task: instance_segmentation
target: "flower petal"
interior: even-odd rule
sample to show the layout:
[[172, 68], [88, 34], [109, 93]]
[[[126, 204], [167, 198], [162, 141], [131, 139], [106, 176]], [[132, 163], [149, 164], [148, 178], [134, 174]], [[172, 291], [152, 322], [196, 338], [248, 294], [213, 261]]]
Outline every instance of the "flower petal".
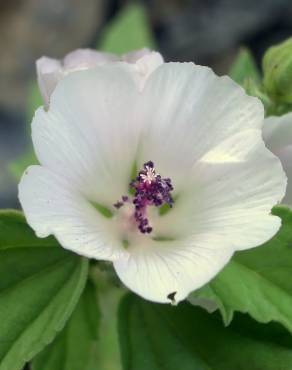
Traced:
[[134, 66], [135, 69], [138, 73], [137, 82], [140, 89], [141, 90], [143, 89], [146, 82], [149, 77], [158, 67], [164, 63], [162, 56], [157, 52], [152, 52], [137, 60]]
[[285, 148], [275, 151], [275, 155], [280, 159], [286, 174], [288, 178], [288, 183], [285, 196], [282, 201], [282, 204], [288, 205], [292, 208], [292, 145], [288, 146], [285, 147]]
[[67, 179], [41, 166], [31, 166], [26, 171], [23, 176], [19, 185], [19, 198], [28, 222], [36, 232], [39, 237], [46, 237], [51, 234], [55, 236], [63, 247], [79, 254], [90, 258], [112, 260], [123, 257], [127, 253], [117, 241], [111, 222], [96, 211], [92, 205], [74, 188], [74, 184], [69, 183]]
[[32, 137], [37, 156], [41, 164], [73, 182], [78, 189], [91, 199], [102, 203], [106, 206], [110, 206], [123, 194], [127, 193], [133, 164], [135, 160], [140, 129], [139, 121], [135, 119], [134, 110], [129, 107], [135, 107], [138, 91], [127, 64], [111, 64], [94, 69], [75, 72], [65, 77], [58, 85], [51, 97], [50, 109], [46, 113], [42, 108], [37, 111], [32, 124]]
[[114, 266], [117, 273], [120, 278], [127, 287], [146, 299], [157, 302], [164, 303], [177, 303], [186, 298], [190, 292], [201, 287], [216, 275], [231, 258], [232, 252], [229, 250], [210, 248], [217, 241], [207, 236], [191, 241], [154, 242], [141, 245], [136, 250], [132, 250], [128, 257], [114, 261]]
[[36, 61], [36, 66], [38, 82], [41, 94], [46, 106], [48, 106], [50, 97], [56, 86], [59, 80], [63, 77], [63, 73], [62, 66], [60, 61], [52, 58], [42, 57]]
[[105, 64], [109, 62], [114, 62], [120, 60], [116, 55], [109, 53], [101, 52], [91, 49], [78, 49], [71, 52], [65, 56], [64, 61], [64, 69], [66, 73], [74, 71], [72, 70], [77, 70], [93, 68], [99, 65]]
[[[248, 249], [262, 244], [271, 238], [278, 230], [280, 226], [280, 219], [270, 214], [272, 207], [280, 202], [285, 193], [286, 185], [286, 177], [279, 160], [271, 153], [265, 149], [259, 133], [258, 140], [244, 161], [238, 162], [199, 161], [194, 168], [194, 176], [196, 185], [202, 201], [195, 199], [192, 205], [196, 211], [190, 219], [190, 227], [194, 224], [194, 233], [207, 233], [224, 236], [226, 246], [230, 247], [234, 250]], [[246, 145], [249, 146], [248, 136], [244, 134]]]
[[263, 137], [266, 144], [269, 149], [274, 152], [275, 151], [283, 148], [287, 146], [292, 145], [292, 113], [289, 113], [282, 116], [276, 117], [269, 117], [265, 119], [263, 129]]
[[159, 54], [162, 59], [162, 56], [157, 52], [153, 52], [149, 49], [147, 48], [143, 48], [141, 49], [135, 50], [127, 53], [122, 56], [122, 60], [126, 61], [125, 62], [134, 64], [135, 63], [142, 58], [153, 53], [155, 54]]
[[279, 117], [270, 117], [265, 120], [263, 128], [263, 135], [265, 142], [267, 146], [280, 160], [287, 175], [288, 179], [288, 184], [285, 196], [282, 203], [287, 205], [292, 206], [292, 112], [287, 114]]
[[149, 152], [157, 168], [164, 175], [171, 177], [175, 182], [179, 181], [178, 177], [184, 178], [194, 163], [212, 148], [225, 139], [240, 131], [251, 128], [260, 129], [263, 123], [264, 113], [263, 107], [258, 99], [245, 94], [244, 90], [227, 77], [218, 77], [207, 67], [198, 66], [191, 63], [165, 63], [156, 69], [150, 76], [143, 91], [144, 98], [140, 107], [141, 117], [145, 131], [141, 156], [141, 164], [150, 159]]

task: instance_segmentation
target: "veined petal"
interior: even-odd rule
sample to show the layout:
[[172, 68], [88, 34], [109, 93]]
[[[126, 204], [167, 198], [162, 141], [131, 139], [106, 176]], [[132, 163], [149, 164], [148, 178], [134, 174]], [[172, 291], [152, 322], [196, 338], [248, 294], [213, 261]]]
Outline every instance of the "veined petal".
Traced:
[[146, 299], [157, 302], [164, 303], [177, 303], [186, 298], [190, 292], [201, 287], [218, 273], [229, 260], [232, 254], [231, 250], [223, 249], [210, 248], [210, 244], [216, 241], [205, 235], [192, 241], [188, 240], [166, 241], [147, 243], [147, 245], [141, 245], [127, 256], [114, 261], [114, 266], [117, 273], [120, 278], [127, 287]]
[[52, 234], [55, 236], [63, 247], [90, 258], [112, 260], [125, 256], [127, 253], [123, 248], [121, 244], [117, 243], [117, 237], [110, 221], [99, 213], [74, 186], [74, 183], [70, 183], [67, 179], [42, 166], [32, 166], [27, 169], [22, 178], [19, 187], [19, 198], [28, 222], [36, 232], [39, 237], [46, 237]]
[[[279, 219], [270, 215], [271, 208], [280, 202], [285, 193], [286, 183], [286, 177], [279, 160], [265, 148], [261, 135], [261, 131], [250, 129], [236, 134], [227, 139], [206, 154], [195, 164], [181, 187], [173, 210], [158, 220], [156, 228], [160, 234], [166, 235], [168, 225], [172, 225], [171, 232], [172, 236], [211, 232], [226, 235], [226, 243], [234, 249], [249, 248], [261, 244], [272, 236], [279, 226]], [[249, 232], [245, 234], [241, 231], [245, 228], [245, 222], [247, 228], [251, 228]], [[266, 223], [266, 240], [263, 235]], [[259, 220], [251, 222], [251, 217]], [[232, 226], [237, 236], [232, 234]], [[245, 241], [240, 241], [243, 236]]]
[[109, 206], [127, 192], [134, 160], [135, 160], [140, 129], [140, 123], [134, 115], [138, 91], [127, 64], [113, 64], [88, 70], [72, 73], [64, 78], [58, 85], [51, 98], [50, 108], [48, 113], [41, 108], [37, 111], [32, 124], [32, 134], [35, 151], [41, 164], [76, 184], [74, 185], [89, 198]]
[[224, 236], [226, 246], [238, 250], [251, 248], [262, 244], [271, 238], [278, 230], [280, 226], [280, 219], [270, 214], [272, 207], [280, 202], [285, 194], [286, 184], [286, 177], [280, 163], [276, 157], [265, 149], [262, 141], [259, 141], [246, 160], [241, 162], [198, 162], [193, 173], [198, 191], [203, 201], [194, 198], [193, 206], [196, 210], [190, 218], [190, 226], [194, 224], [194, 233], [209, 233]]
[[193, 164], [211, 149], [227, 138], [240, 131], [247, 129], [260, 129], [263, 123], [264, 113], [263, 107], [258, 99], [245, 94], [244, 90], [227, 77], [218, 77], [207, 67], [198, 66], [191, 63], [165, 63], [156, 69], [150, 76], [143, 91], [144, 98], [139, 108], [145, 131], [141, 156], [141, 163], [145, 162], [148, 153], [152, 152], [152, 157], [160, 171], [169, 175], [176, 183], [188, 173]]

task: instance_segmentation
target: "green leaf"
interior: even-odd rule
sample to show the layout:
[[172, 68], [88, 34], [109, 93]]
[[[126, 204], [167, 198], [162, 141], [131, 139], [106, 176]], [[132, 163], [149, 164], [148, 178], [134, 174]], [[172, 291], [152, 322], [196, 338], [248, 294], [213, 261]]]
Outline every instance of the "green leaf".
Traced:
[[59, 246], [54, 238], [38, 239], [26, 223], [22, 213], [15, 211], [0, 211], [0, 327], [0, 370], [17, 370], [22, 368], [24, 364], [32, 358], [54, 339], [58, 331], [62, 330], [77, 303], [82, 292], [87, 278], [88, 268], [88, 260], [67, 251]]
[[234, 311], [238, 311], [249, 314], [258, 321], [264, 323], [275, 321], [283, 325], [292, 333], [292, 286], [291, 282], [292, 270], [292, 211], [284, 207], [275, 207], [272, 213], [282, 218], [282, 227], [276, 236], [262, 246], [241, 252], [237, 252], [229, 264], [206, 286], [196, 292], [192, 293], [190, 300], [197, 297], [212, 300], [216, 302], [221, 312], [225, 323], [229, 324], [233, 317]]
[[[92, 279], [98, 287], [99, 297], [99, 304], [101, 312], [100, 331], [101, 335], [99, 337], [97, 351], [98, 361], [94, 364], [98, 370], [121, 370], [120, 352], [117, 329], [117, 314], [119, 305], [121, 298], [125, 293], [125, 290], [117, 284], [117, 277], [111, 265], [98, 263], [96, 266], [91, 268], [91, 277]], [[93, 367], [87, 370], [93, 370], [96, 368]]]
[[125, 370], [213, 370], [292, 370], [292, 339], [285, 334], [280, 328], [269, 325], [261, 325], [247, 317], [241, 316], [230, 326], [226, 328], [215, 314], [211, 315], [202, 310], [187, 303], [181, 303], [176, 307], [151, 303], [143, 300], [131, 294], [123, 300], [119, 314], [119, 330], [123, 368]]
[[145, 47], [154, 48], [155, 44], [148, 22], [146, 15], [146, 12], [143, 6], [137, 3], [138, 4], [130, 4], [123, 9], [109, 25], [106, 30], [103, 38], [98, 48], [103, 51], [121, 54], [137, 49]]
[[10, 163], [9, 162], [8, 168], [9, 172], [15, 177], [15, 179], [19, 180], [24, 172], [30, 165], [34, 165], [39, 163], [34, 153], [33, 149], [31, 149], [27, 152], [21, 157]]
[[254, 82], [259, 83], [261, 79], [259, 71], [252, 55], [248, 49], [241, 49], [230, 70], [229, 75], [234, 81], [242, 85], [244, 85], [248, 79], [252, 79]]
[[97, 367], [91, 367], [91, 364], [96, 364], [98, 359], [96, 350], [98, 329], [100, 320], [100, 313], [97, 303], [95, 287], [90, 283], [88, 283], [78, 304], [62, 332], [61, 332], [53, 343], [47, 347], [32, 361], [32, 370], [88, 370], [97, 369]]

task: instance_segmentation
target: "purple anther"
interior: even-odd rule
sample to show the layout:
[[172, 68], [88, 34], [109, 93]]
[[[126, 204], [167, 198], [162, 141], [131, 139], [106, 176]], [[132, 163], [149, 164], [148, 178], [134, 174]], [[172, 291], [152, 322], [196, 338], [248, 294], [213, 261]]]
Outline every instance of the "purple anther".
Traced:
[[135, 214], [134, 214], [139, 230], [143, 233], [151, 233], [152, 229], [147, 218], [146, 212], [147, 206], [154, 206], [159, 207], [164, 204], [168, 204], [171, 208], [173, 204], [173, 199], [170, 193], [173, 189], [170, 178], [163, 178], [158, 174], [156, 173], [153, 161], [149, 161], [143, 165], [143, 169], [139, 172], [137, 178], [130, 183], [131, 188], [135, 189], [135, 193], [133, 203], [135, 206]]
[[132, 203], [135, 207], [134, 218], [141, 233], [145, 234], [147, 233], [151, 233], [153, 229], [149, 224], [149, 221], [147, 217], [147, 207], [150, 206], [160, 207], [165, 204], [168, 204], [171, 208], [174, 202], [170, 193], [173, 189], [170, 178], [163, 178], [158, 174], [156, 172], [154, 164], [152, 161], [148, 161], [143, 165], [143, 169], [139, 171], [138, 176], [128, 185], [136, 191], [133, 199], [128, 196], [122, 196], [121, 200], [117, 201], [114, 205], [115, 208], [119, 209], [126, 203]]

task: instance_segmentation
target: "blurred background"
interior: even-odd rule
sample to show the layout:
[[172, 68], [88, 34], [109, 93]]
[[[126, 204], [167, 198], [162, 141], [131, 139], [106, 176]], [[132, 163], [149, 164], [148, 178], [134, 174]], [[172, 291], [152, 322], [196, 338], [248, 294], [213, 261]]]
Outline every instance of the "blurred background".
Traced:
[[41, 104], [35, 81], [35, 60], [43, 55], [60, 58], [73, 49], [87, 47], [122, 53], [130, 49], [146, 46], [158, 49], [167, 60], [190, 61], [211, 66], [219, 74], [227, 74], [229, 69], [241, 46], [247, 46], [252, 52], [259, 65], [264, 49], [292, 35], [292, 0], [142, 0], [138, 1], [106, 0], [12, 0], [8, 1], [0, 0], [0, 87], [0, 208], [18, 207], [17, 196], [17, 183], [19, 175], [25, 166], [33, 160], [31, 152], [29, 125], [34, 109]]

